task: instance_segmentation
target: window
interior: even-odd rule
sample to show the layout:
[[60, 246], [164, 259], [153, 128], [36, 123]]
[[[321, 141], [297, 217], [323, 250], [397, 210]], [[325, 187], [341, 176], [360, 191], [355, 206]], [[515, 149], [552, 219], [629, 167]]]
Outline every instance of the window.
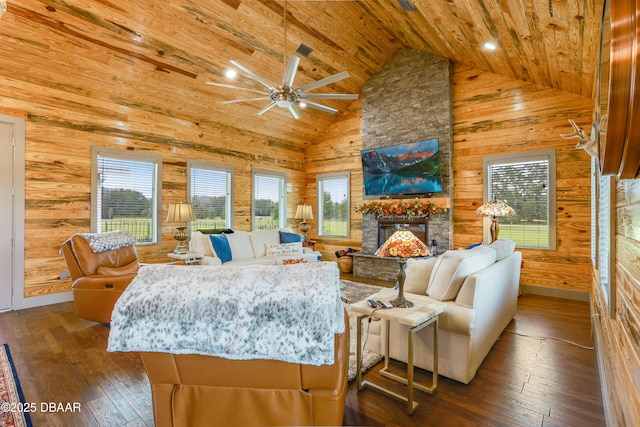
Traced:
[[187, 164], [188, 199], [193, 206], [194, 214], [197, 220], [191, 223], [192, 229], [233, 228], [232, 196], [233, 178], [233, 167], [208, 162], [189, 160]]
[[92, 175], [91, 226], [92, 232], [100, 233], [118, 230], [128, 231], [134, 235], [138, 244], [146, 244], [157, 243], [161, 242], [161, 228], [159, 224], [161, 200], [160, 181], [162, 162], [162, 156], [97, 147], [92, 147]]
[[252, 173], [253, 179], [252, 230], [266, 230], [286, 227], [286, 174], [268, 171], [258, 170], [254, 169]]
[[615, 319], [616, 301], [615, 264], [616, 252], [615, 230], [616, 226], [616, 180], [615, 176], [601, 176], [596, 162], [595, 169], [595, 173], [598, 177], [597, 190], [597, 202], [598, 207], [597, 218], [593, 223], [597, 223], [597, 236], [596, 240], [597, 248], [597, 267], [599, 274], [599, 279], [610, 316]]
[[515, 215], [511, 217], [498, 217], [499, 231], [499, 237], [514, 240], [519, 247], [550, 249], [555, 249], [556, 245], [555, 184], [555, 150], [546, 150], [544, 151], [485, 157], [484, 162], [484, 192], [485, 200], [497, 199], [505, 202], [515, 210]]
[[348, 171], [344, 173], [326, 174], [316, 176], [317, 192], [317, 212], [318, 235], [322, 236], [349, 237], [350, 212], [350, 195], [349, 191], [350, 175]]

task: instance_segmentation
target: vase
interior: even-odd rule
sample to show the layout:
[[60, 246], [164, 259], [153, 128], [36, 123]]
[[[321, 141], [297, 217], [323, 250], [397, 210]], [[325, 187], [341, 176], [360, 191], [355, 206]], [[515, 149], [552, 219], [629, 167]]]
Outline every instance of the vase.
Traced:
[[347, 274], [352, 272], [353, 268], [353, 258], [350, 256], [343, 256], [343, 257], [337, 259], [338, 266], [340, 271], [343, 273]]

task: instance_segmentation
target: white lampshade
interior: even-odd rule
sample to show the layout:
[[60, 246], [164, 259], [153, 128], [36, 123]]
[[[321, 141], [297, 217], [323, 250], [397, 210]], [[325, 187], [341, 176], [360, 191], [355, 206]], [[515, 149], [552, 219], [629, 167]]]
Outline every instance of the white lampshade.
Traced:
[[166, 220], [167, 223], [176, 222], [182, 223], [196, 220], [191, 203], [169, 203], [168, 214]]
[[309, 205], [304, 204], [302, 205], [298, 205], [296, 210], [295, 219], [301, 219], [305, 220], [309, 219], [313, 219], [312, 207]]

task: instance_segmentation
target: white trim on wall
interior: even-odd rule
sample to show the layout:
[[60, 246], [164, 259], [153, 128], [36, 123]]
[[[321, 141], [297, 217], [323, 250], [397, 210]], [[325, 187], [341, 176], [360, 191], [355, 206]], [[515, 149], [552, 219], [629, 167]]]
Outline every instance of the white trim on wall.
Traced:
[[25, 151], [26, 139], [25, 120], [19, 117], [0, 115], [0, 120], [11, 123], [15, 126], [14, 142], [13, 175], [14, 196], [13, 211], [13, 233], [14, 239], [13, 256], [13, 271], [12, 310], [16, 310], [72, 301], [72, 292], [66, 292], [26, 298], [24, 295], [25, 291], [24, 275], [25, 263], [24, 255], [25, 243], [25, 163], [26, 156]]

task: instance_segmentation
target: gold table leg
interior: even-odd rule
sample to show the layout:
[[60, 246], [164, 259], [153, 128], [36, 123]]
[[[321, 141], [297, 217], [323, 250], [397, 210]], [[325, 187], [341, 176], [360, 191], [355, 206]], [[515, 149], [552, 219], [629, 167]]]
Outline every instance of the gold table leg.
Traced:
[[[385, 343], [384, 366], [378, 371], [381, 375], [399, 382], [408, 386], [408, 395], [404, 396], [387, 389], [369, 381], [362, 381], [361, 374], [362, 351], [361, 342], [362, 320], [370, 317], [366, 315], [359, 315], [357, 321], [357, 386], [359, 391], [366, 387], [370, 387], [399, 400], [406, 402], [407, 406], [407, 414], [412, 415], [418, 407], [418, 403], [413, 400], [414, 388], [433, 395], [437, 387], [438, 371], [438, 348], [437, 343], [438, 315], [422, 324], [408, 330], [408, 349], [407, 378], [388, 372], [389, 364], [389, 351], [390, 321], [386, 320], [387, 333]], [[413, 342], [414, 334], [433, 323], [434, 334], [433, 363], [433, 371], [432, 384], [428, 386], [414, 381], [414, 347]]]

